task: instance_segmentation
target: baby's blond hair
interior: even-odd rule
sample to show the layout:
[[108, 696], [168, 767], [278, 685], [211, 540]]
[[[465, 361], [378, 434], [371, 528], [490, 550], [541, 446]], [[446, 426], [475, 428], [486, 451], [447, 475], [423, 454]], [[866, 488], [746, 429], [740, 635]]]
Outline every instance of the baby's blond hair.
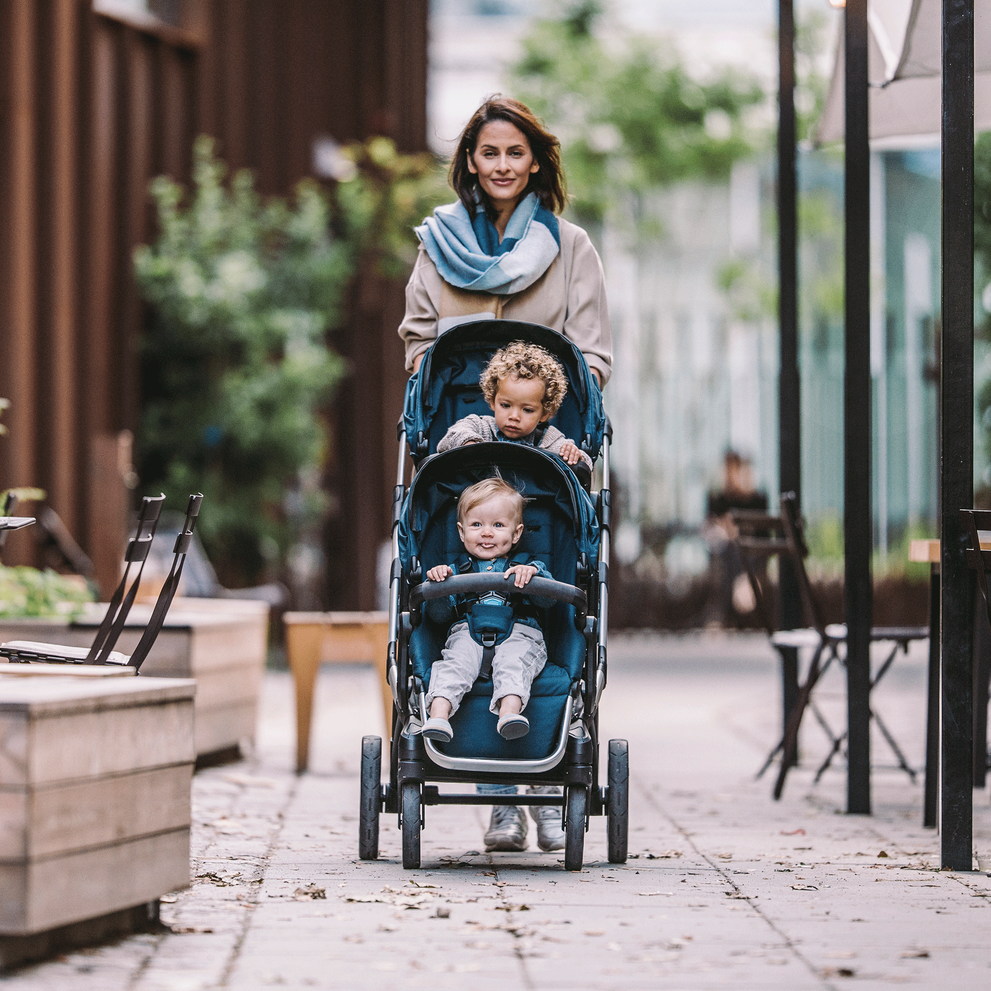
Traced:
[[509, 497], [513, 503], [514, 525], [521, 523], [523, 519], [524, 498], [515, 488], [501, 478], [491, 477], [474, 484], [463, 491], [458, 501], [458, 521], [463, 523], [467, 515], [471, 510], [495, 497], [502, 496]]
[[511, 376], [522, 380], [537, 379], [543, 381], [545, 387], [542, 408], [545, 417], [549, 418], [557, 414], [569, 386], [561, 363], [542, 347], [522, 341], [516, 341], [495, 353], [480, 377], [480, 383], [484, 397], [490, 405], [494, 404], [500, 381]]

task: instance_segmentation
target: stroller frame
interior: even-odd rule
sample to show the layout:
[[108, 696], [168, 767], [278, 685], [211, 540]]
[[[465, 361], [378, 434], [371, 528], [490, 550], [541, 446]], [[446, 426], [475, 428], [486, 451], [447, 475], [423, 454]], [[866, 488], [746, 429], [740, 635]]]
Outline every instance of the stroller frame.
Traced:
[[[529, 593], [563, 602], [574, 609], [574, 626], [585, 644], [581, 672], [571, 685], [551, 751], [538, 759], [451, 756], [417, 732], [426, 714], [426, 686], [413, 669], [409, 637], [421, 620], [423, 602], [452, 594], [476, 595], [505, 581], [502, 574], [451, 575], [444, 583], [422, 582], [422, 567], [404, 571], [400, 551], [400, 526], [409, 487], [406, 482], [406, 432], [401, 418], [396, 484], [393, 496], [392, 545], [387, 673], [394, 700], [387, 782], [381, 782], [382, 740], [374, 735], [362, 739], [359, 839], [360, 859], [378, 858], [379, 815], [396, 814], [402, 835], [403, 868], [420, 867], [420, 837], [427, 805], [554, 805], [562, 807], [565, 838], [564, 869], [581, 870], [584, 857], [584, 840], [591, 816], [607, 816], [608, 858], [611, 863], [626, 862], [628, 839], [628, 741], [609, 740], [606, 784], [599, 783], [598, 704], [607, 680], [608, 578], [610, 531], [609, 451], [612, 427], [605, 420], [600, 455], [602, 485], [593, 500], [598, 529], [597, 567], [577, 566], [576, 585], [535, 577], [527, 587]], [[510, 783], [521, 785], [561, 785], [563, 794], [513, 794], [441, 793], [437, 783]], [[478, 457], [491, 456], [495, 465], [516, 446], [496, 443], [471, 446]], [[557, 458], [540, 451], [540, 457], [570, 473]], [[564, 338], [545, 328], [533, 328], [567, 344]], [[510, 341], [521, 336], [518, 323], [510, 331]], [[488, 337], [500, 322], [486, 321]], [[412, 452], [417, 461], [427, 453], [421, 448]]]

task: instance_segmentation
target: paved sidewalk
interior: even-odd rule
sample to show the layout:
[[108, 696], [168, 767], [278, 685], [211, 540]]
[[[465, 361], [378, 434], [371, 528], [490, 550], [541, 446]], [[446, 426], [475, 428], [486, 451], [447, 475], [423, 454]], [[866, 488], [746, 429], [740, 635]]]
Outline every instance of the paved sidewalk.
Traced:
[[[392, 817], [382, 817], [380, 861], [357, 862], [357, 783], [360, 736], [381, 730], [376, 681], [367, 668], [327, 667], [320, 676], [310, 774], [297, 778], [291, 771], [293, 757], [291, 684], [286, 674], [268, 674], [257, 753], [251, 760], [198, 773], [194, 785], [193, 886], [162, 906], [167, 929], [25, 969], [0, 981], [9, 991], [196, 991], [209, 988], [512, 989], [727, 989], [755, 991], [890, 987], [982, 989], [991, 983], [991, 879], [984, 873], [939, 873], [936, 832], [921, 828], [922, 787], [897, 770], [880, 768], [874, 774], [874, 816], [843, 815], [845, 770], [841, 764], [813, 788], [808, 767], [791, 774], [781, 803], [771, 800], [772, 777], [752, 779], [780, 724], [776, 662], [763, 637], [710, 634], [695, 636], [613, 636], [609, 686], [603, 698], [602, 738], [627, 737], [631, 755], [631, 860], [621, 867], [606, 863], [604, 819], [592, 819], [582, 873], [565, 873], [556, 854], [479, 854], [487, 808], [428, 808], [421, 871], [403, 872], [399, 863], [400, 837]], [[875, 704], [915, 765], [923, 763], [925, 646], [898, 660], [876, 693]], [[991, 816], [987, 792], [975, 792], [976, 846], [983, 865], [991, 867]], [[843, 725], [843, 684], [838, 673], [824, 681], [819, 692], [827, 718]], [[810, 719], [803, 738], [805, 762], [812, 768], [826, 738]], [[877, 738], [875, 761], [891, 759]]]

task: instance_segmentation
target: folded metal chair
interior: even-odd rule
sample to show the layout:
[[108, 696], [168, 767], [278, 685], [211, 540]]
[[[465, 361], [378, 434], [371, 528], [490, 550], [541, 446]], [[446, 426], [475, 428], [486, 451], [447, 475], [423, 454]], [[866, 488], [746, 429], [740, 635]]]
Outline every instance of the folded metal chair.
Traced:
[[132, 667], [136, 672], [146, 658], [161, 629], [178, 586], [202, 500], [202, 493], [189, 496], [185, 520], [174, 545], [172, 566], [153, 607], [150, 618], [134, 651], [129, 655], [113, 650], [123, 629], [135, 598], [165, 497], [144, 497], [135, 533], [130, 539], [125, 554], [124, 574], [112, 597], [90, 648], [26, 641], [16, 641], [0, 644], [0, 655], [16, 663], [114, 664]]
[[[827, 624], [805, 567], [808, 550], [794, 492], [780, 495], [781, 514], [778, 518], [745, 511], [732, 513], [740, 533], [738, 541], [743, 559], [773, 646], [813, 649], [805, 680], [799, 687], [795, 703], [787, 717], [783, 736], [769, 755], [757, 777], [761, 776], [776, 756], [781, 753], [781, 765], [774, 789], [774, 798], [780, 798], [788, 771], [797, 761], [798, 734], [805, 711], [808, 707], [831, 740], [830, 750], [818, 768], [814, 781], [818, 781], [842, 748], [847, 736], [846, 730], [838, 734], [831, 729], [812, 699], [815, 686], [834, 659], [845, 665], [845, 655], [840, 648], [847, 640], [846, 624]], [[761, 563], [776, 554], [787, 556], [793, 565], [806, 615], [811, 622], [811, 628], [796, 630], [776, 630], [766, 587], [766, 578], [761, 582]], [[928, 627], [872, 627], [870, 635], [871, 643], [890, 643], [890, 649], [869, 682], [871, 691], [893, 664], [899, 650], [907, 653], [910, 642], [928, 638]], [[872, 708], [870, 714], [892, 751], [900, 768], [915, 782], [916, 773], [883, 720]]]

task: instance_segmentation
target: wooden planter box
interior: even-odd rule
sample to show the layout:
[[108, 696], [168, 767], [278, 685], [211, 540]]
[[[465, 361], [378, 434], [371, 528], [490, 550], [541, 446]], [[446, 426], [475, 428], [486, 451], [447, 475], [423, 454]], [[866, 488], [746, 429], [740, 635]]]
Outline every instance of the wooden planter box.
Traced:
[[190, 786], [194, 766], [193, 705], [195, 686], [191, 680], [121, 677], [0, 677], [0, 949], [5, 951], [11, 937], [26, 937], [141, 906], [189, 883]]
[[[266, 660], [269, 606], [261, 601], [219, 599], [175, 599], [165, 624], [141, 670], [141, 677], [193, 678], [197, 681], [195, 735], [196, 754], [200, 757], [238, 747], [242, 740], [254, 740], [259, 695]], [[103, 607], [71, 625], [59, 620], [0, 620], [0, 641], [31, 640], [87, 647], [92, 641]], [[126, 653], [134, 648], [148, 619], [150, 605], [135, 604], [116, 648]]]

